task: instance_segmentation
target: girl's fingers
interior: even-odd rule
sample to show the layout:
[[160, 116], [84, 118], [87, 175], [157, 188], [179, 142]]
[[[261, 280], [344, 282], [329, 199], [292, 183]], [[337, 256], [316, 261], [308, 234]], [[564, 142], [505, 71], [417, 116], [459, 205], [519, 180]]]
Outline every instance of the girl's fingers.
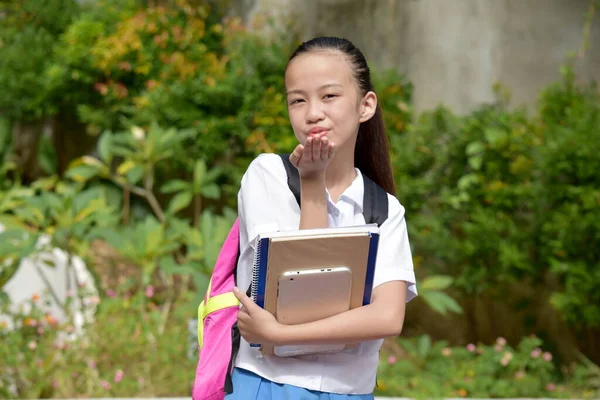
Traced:
[[333, 158], [335, 154], [335, 150], [336, 148], [335, 143], [331, 142], [328, 147], [328, 155], [329, 159], [333, 159]]
[[312, 141], [312, 158], [313, 162], [315, 162], [320, 161], [321, 157], [320, 152], [321, 154], [321, 140], [318, 138]]
[[327, 160], [329, 155], [329, 141], [327, 137], [322, 137], [320, 141], [321, 143], [320, 160]]
[[301, 158], [304, 151], [304, 146], [300, 144], [296, 146], [296, 147], [290, 156], [290, 160], [292, 164], [297, 168]]

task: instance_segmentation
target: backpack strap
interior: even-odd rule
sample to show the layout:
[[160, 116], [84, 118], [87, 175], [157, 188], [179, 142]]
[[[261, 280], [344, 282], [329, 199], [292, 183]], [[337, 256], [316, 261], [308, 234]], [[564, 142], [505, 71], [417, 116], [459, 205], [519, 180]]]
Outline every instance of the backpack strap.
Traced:
[[286, 171], [288, 187], [296, 199], [298, 205], [301, 206], [301, 196], [299, 172], [293, 165], [289, 159], [290, 154], [279, 154], [280, 158], [281, 158]]
[[[367, 224], [376, 223], [379, 227], [384, 223], [388, 216], [388, 205], [387, 192], [367, 176], [362, 174], [364, 185], [363, 210], [363, 215]], [[293, 194], [299, 206], [301, 205], [300, 196], [300, 183], [299, 174], [297, 168], [293, 166], [289, 159], [289, 154], [278, 154], [281, 158], [286, 171], [288, 187]]]
[[385, 222], [388, 217], [388, 207], [389, 205], [386, 191], [363, 173], [364, 190], [363, 205], [363, 214], [367, 224], [375, 223], [380, 227]]

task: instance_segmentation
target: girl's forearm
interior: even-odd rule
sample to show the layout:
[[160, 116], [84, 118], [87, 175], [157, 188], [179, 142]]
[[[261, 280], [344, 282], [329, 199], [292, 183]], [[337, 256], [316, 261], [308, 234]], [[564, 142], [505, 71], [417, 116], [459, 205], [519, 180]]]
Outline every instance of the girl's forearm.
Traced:
[[307, 229], [328, 228], [327, 204], [325, 180], [325, 171], [308, 176], [305, 176], [300, 178], [301, 190], [301, 202], [300, 229]]
[[401, 333], [404, 319], [404, 306], [382, 309], [372, 304], [353, 309], [343, 313], [324, 319], [308, 323], [296, 325], [281, 325], [275, 339], [278, 345], [321, 344], [354, 343], [371, 340], [381, 339], [392, 336], [396, 336]]

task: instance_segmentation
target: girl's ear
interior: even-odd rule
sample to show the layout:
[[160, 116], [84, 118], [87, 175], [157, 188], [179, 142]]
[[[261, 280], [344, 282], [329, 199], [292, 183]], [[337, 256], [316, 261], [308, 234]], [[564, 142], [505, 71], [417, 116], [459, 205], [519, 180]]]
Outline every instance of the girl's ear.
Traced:
[[361, 123], [367, 121], [372, 118], [376, 111], [378, 100], [376, 94], [372, 91], [368, 91], [362, 99], [360, 105], [359, 111], [360, 115], [359, 122]]

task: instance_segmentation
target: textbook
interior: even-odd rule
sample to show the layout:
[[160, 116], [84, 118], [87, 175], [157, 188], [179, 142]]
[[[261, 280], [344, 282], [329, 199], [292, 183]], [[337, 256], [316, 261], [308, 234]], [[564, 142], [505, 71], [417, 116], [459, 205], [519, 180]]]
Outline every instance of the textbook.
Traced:
[[[251, 296], [255, 303], [277, 317], [278, 287], [280, 278], [285, 272], [344, 266], [351, 270], [351, 292], [349, 309], [369, 304], [371, 299], [379, 237], [379, 229], [375, 223], [361, 226], [283, 231], [259, 234], [256, 240]], [[274, 354], [273, 346], [262, 346], [261, 351], [266, 355]]]

